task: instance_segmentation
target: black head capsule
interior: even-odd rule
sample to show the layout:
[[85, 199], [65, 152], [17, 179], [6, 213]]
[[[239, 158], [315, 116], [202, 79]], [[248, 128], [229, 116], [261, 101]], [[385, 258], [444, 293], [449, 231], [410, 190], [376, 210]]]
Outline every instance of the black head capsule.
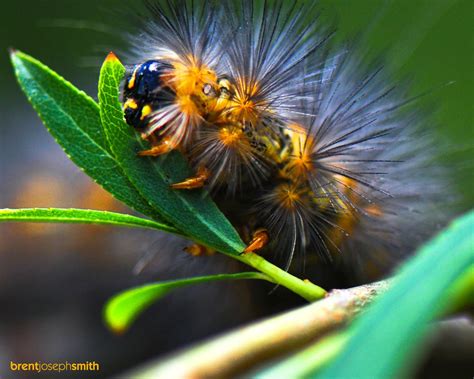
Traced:
[[142, 64], [134, 66], [132, 71], [126, 76], [123, 91], [123, 99], [124, 103], [123, 107], [125, 119], [127, 123], [135, 128], [141, 129], [147, 126], [148, 120], [147, 116], [156, 110], [162, 108], [174, 100], [175, 96], [174, 92], [166, 83], [166, 78], [170, 76], [170, 72], [174, 67], [167, 62], [159, 60], [150, 60]]

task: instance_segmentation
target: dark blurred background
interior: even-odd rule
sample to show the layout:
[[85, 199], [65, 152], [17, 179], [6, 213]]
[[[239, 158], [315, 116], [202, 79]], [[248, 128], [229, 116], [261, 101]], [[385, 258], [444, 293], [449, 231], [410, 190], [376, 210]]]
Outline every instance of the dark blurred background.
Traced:
[[[153, 307], [123, 336], [113, 336], [102, 324], [101, 309], [108, 297], [125, 288], [154, 280], [206, 273], [237, 270], [219, 257], [196, 259], [178, 251], [171, 255], [166, 253], [169, 240], [153, 232], [104, 227], [68, 225], [1, 224], [0, 232], [0, 377], [11, 377], [8, 361], [27, 362], [97, 361], [102, 366], [97, 378], [118, 373], [148, 359], [171, 351], [186, 344], [276, 311], [285, 305], [275, 303], [279, 297], [267, 296], [269, 288], [242, 283], [224, 283], [181, 290]], [[24, 0], [3, 2], [0, 38], [0, 208], [39, 207], [71, 207], [127, 211], [72, 164], [47, 132], [17, 85], [9, 62], [7, 48], [15, 47], [37, 58], [95, 98], [99, 67], [109, 50], [126, 51], [124, 32], [128, 30], [127, 13], [140, 2], [104, 0]], [[463, 194], [463, 208], [471, 207], [474, 199], [473, 178], [471, 173], [474, 135], [474, 43], [473, 32], [474, 10], [472, 0], [430, 0], [364, 1], [322, 0], [323, 22], [337, 22], [339, 39], [356, 36], [364, 42], [368, 59], [383, 54], [394, 79], [407, 78], [411, 80], [413, 95], [428, 91], [427, 101], [436, 104], [432, 131], [439, 133], [454, 153], [445, 158], [457, 177], [458, 191]], [[156, 252], [157, 257], [139, 275], [134, 272], [134, 266]]]

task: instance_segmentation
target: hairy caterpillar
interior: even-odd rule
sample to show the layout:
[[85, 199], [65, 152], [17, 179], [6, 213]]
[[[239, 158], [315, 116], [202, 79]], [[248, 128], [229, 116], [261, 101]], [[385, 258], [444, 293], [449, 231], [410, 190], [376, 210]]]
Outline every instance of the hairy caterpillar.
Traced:
[[[354, 52], [347, 48], [334, 52], [328, 41], [333, 34], [320, 26], [317, 18], [307, 19], [307, 15], [315, 13], [311, 2], [288, 3], [281, 0], [257, 2], [235, 1], [213, 2], [195, 2], [182, 0], [149, 2], [148, 7], [153, 17], [133, 43], [135, 50], [135, 63], [125, 80], [123, 95], [125, 119], [153, 146], [139, 155], [159, 156], [178, 148], [188, 159], [197, 175], [171, 186], [177, 190], [191, 190], [205, 186], [248, 244], [246, 251], [262, 250], [264, 254], [273, 252], [286, 268], [312, 262], [328, 262], [349, 267], [349, 271], [366, 276], [377, 276], [418, 244], [438, 223], [436, 203], [444, 200], [445, 174], [429, 163], [436, 153], [430, 136], [423, 132], [423, 119], [404, 89], [390, 84], [381, 66], [364, 68]], [[194, 246], [188, 249], [193, 252], [205, 251], [202, 247]]]

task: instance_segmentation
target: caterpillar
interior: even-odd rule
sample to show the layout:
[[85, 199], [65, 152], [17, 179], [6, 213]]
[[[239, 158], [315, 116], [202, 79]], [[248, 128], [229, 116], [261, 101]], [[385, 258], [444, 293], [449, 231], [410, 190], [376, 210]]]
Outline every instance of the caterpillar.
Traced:
[[[132, 40], [134, 62], [124, 80], [123, 105], [125, 121], [153, 146], [138, 155], [156, 157], [177, 149], [182, 152], [194, 170], [195, 175], [170, 187], [177, 191], [191, 191], [204, 186], [248, 244], [245, 252], [260, 251], [278, 261], [288, 270], [309, 264], [327, 263], [346, 266], [353, 273], [367, 277], [377, 277], [410, 251], [441, 223], [443, 212], [441, 205], [446, 199], [447, 174], [431, 162], [437, 151], [421, 111], [404, 86], [391, 84], [382, 65], [370, 65], [365, 70], [362, 61], [350, 47], [335, 49], [330, 42], [333, 32], [321, 25], [313, 2], [286, 2], [282, 0], [199, 2], [172, 0], [146, 3], [151, 17], [143, 32]], [[206, 248], [194, 245], [189, 247], [190, 252], [204, 252]]]

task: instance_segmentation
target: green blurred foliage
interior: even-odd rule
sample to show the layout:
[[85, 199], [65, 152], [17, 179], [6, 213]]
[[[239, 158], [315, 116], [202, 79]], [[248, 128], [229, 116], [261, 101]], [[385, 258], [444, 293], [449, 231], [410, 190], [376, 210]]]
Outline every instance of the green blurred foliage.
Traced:
[[[474, 34], [471, 29], [474, 22], [474, 2], [470, 0], [320, 0], [324, 20], [336, 23], [340, 39], [357, 36], [363, 40], [369, 57], [376, 57], [384, 53], [384, 59], [395, 78], [407, 78], [411, 80], [413, 94], [431, 91], [426, 98], [435, 104], [434, 120], [440, 133], [455, 150], [453, 168], [461, 165], [473, 169], [472, 159], [474, 140]], [[0, 94], [2, 101], [2, 113], [11, 107], [26, 102], [16, 84], [8, 61], [6, 48], [16, 47], [43, 61], [95, 97], [95, 86], [101, 61], [109, 50], [119, 51], [124, 47], [119, 34], [127, 20], [127, 14], [139, 1], [87, 0], [26, 0], [2, 3], [3, 20], [0, 29], [0, 47], [3, 51], [0, 56]], [[469, 170], [460, 171], [459, 181], [467, 198], [467, 206], [474, 204], [474, 176], [468, 174]]]
[[474, 19], [474, 3], [470, 0], [345, 0], [322, 0], [323, 6], [329, 15], [335, 15], [340, 39], [356, 36], [361, 39], [368, 59], [383, 56], [385, 65], [396, 79], [409, 79], [411, 84], [411, 91], [414, 96], [428, 92], [424, 100], [428, 104], [433, 104], [433, 125], [441, 135], [450, 152], [445, 158], [465, 198], [463, 205], [467, 208], [472, 207], [474, 200], [474, 159], [474, 35], [473, 31]]
[[[323, 0], [331, 14], [338, 14], [338, 30], [344, 35], [350, 36], [363, 30], [370, 56], [376, 56], [382, 52], [386, 54], [385, 59], [388, 66], [396, 76], [413, 78], [413, 92], [418, 93], [432, 89], [441, 109], [439, 117], [442, 131], [461, 141], [467, 142], [466, 135], [470, 137], [469, 142], [473, 143], [474, 131], [473, 125], [474, 115], [474, 35], [472, 28], [474, 19], [474, 3], [469, 0], [403, 0], [381, 1], [366, 0], [360, 1], [338, 0]], [[453, 84], [444, 87], [448, 82]]]

